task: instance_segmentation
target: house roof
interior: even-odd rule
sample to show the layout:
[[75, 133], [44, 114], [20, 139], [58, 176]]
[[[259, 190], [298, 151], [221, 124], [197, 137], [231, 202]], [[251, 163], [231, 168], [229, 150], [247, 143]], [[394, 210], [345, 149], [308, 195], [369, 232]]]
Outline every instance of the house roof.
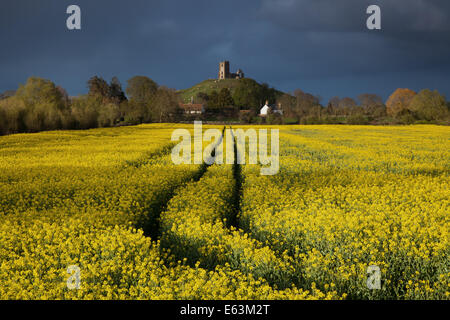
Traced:
[[192, 103], [186, 104], [180, 103], [179, 105], [183, 110], [196, 111], [202, 111], [204, 105], [202, 104], [190, 104]]

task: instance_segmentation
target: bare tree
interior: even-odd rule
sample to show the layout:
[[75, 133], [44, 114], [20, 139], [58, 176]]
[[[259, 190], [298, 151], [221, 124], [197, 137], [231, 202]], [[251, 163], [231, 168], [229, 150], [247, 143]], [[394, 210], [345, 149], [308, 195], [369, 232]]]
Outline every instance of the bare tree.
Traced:
[[302, 89], [298, 89], [294, 91], [294, 95], [296, 98], [296, 106], [295, 110], [298, 116], [301, 117], [307, 116], [310, 112], [311, 109], [316, 106], [319, 105], [319, 99], [315, 96], [309, 93], [306, 93], [301, 90]]
[[379, 95], [367, 93], [363, 93], [365, 94], [360, 94], [358, 97], [359, 102], [362, 107], [367, 108], [372, 106], [381, 105], [383, 104], [383, 100], [382, 99]]
[[165, 121], [170, 121], [177, 113], [179, 108], [178, 105], [178, 98], [176, 94], [175, 90], [162, 86], [160, 86], [157, 91], [151, 105], [151, 109], [153, 117], [152, 117], [154, 121], [162, 122]]
[[349, 97], [345, 97], [340, 100], [339, 105], [340, 108], [351, 108], [356, 106], [357, 105], [355, 100]]
[[337, 115], [338, 107], [339, 109], [340, 98], [337, 96], [335, 96], [330, 99], [327, 105], [327, 114], [332, 115]]

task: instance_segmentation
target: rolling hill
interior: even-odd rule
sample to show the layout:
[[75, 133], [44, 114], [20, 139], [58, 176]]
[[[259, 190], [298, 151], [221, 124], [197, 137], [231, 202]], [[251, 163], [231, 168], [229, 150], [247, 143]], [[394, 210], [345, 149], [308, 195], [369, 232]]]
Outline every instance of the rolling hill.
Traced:
[[[197, 84], [190, 88], [179, 90], [177, 92], [185, 103], [188, 103], [192, 97], [196, 97], [198, 93], [202, 92], [209, 95], [214, 90], [218, 92], [223, 88], [228, 88], [230, 91], [232, 96], [237, 88], [245, 81], [254, 81], [257, 85], [262, 87], [263, 85], [250, 78], [245, 78], [241, 79], [224, 79], [220, 80], [216, 79], [208, 79], [201, 82]], [[281, 95], [284, 93], [276, 89], [277, 94]]]

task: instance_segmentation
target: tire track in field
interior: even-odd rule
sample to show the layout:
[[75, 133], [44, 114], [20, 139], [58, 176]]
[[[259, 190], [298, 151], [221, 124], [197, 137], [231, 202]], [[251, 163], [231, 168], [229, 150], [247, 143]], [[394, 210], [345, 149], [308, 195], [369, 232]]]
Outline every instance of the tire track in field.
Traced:
[[[161, 213], [165, 211], [170, 201], [182, 187], [189, 183], [194, 183], [199, 181], [207, 171], [207, 170], [213, 163], [209, 164], [204, 161], [193, 175], [189, 176], [174, 188], [161, 193], [158, 197], [161, 200], [151, 206], [147, 212], [147, 216], [149, 217], [144, 225], [140, 226], [143, 230], [145, 235], [155, 241], [159, 240], [161, 235], [160, 228], [160, 223]], [[216, 149], [222, 142], [224, 134], [225, 128], [224, 128], [221, 136], [212, 149], [210, 157], [214, 158], [216, 154]], [[156, 153], [159, 157], [169, 153], [175, 144], [171, 144], [166, 148], [162, 148], [159, 153]], [[148, 158], [148, 160], [144, 160], [140, 166], [153, 160]]]
[[[249, 229], [245, 228], [240, 222], [242, 207], [244, 177], [242, 173], [242, 165], [238, 163], [239, 153], [243, 151], [237, 148], [237, 139], [230, 127], [231, 135], [233, 136], [234, 148], [234, 152], [233, 175], [235, 182], [232, 199], [232, 204], [233, 208], [232, 213], [230, 216], [230, 222], [227, 226], [229, 232], [232, 234], [234, 230], [238, 231], [240, 235], [238, 236], [256, 241], [254, 249], [259, 250], [266, 248], [273, 254], [273, 256], [281, 262], [286, 264], [292, 266], [290, 261], [286, 261], [279, 252], [276, 251], [252, 234]], [[272, 272], [264, 272], [262, 277], [267, 281], [269, 285], [276, 287], [280, 289], [285, 289], [291, 287], [293, 284], [298, 285], [301, 283], [295, 274], [290, 271], [273, 270]], [[266, 267], [273, 268], [273, 265]]]
[[242, 168], [238, 161], [238, 156], [237, 139], [234, 135], [232, 130], [230, 126], [231, 134], [233, 138], [234, 161], [232, 170], [233, 172], [233, 176], [235, 183], [233, 191], [232, 200], [231, 198], [232, 204], [232, 211], [230, 215], [230, 219], [227, 222], [227, 227], [229, 228], [234, 227], [235, 229], [239, 229], [239, 217], [241, 209], [242, 187], [243, 180], [242, 173]]
[[146, 152], [143, 156], [137, 159], [133, 160], [126, 160], [124, 165], [123, 166], [124, 169], [129, 167], [133, 167], [137, 169], [145, 165], [150, 163], [155, 160], [155, 159], [160, 158], [170, 153], [172, 149], [175, 145], [175, 143], [171, 142], [161, 147], [151, 151]]
[[[222, 223], [218, 238], [213, 234], [203, 234], [198, 238], [194, 237], [186, 237], [182, 234], [179, 239], [176, 231], [171, 232], [166, 236], [155, 238], [161, 240], [161, 252], [170, 252], [173, 261], [181, 261], [186, 258], [189, 265], [194, 266], [199, 261], [202, 268], [213, 271], [219, 266], [229, 265], [232, 270], [238, 270], [246, 275], [250, 275], [257, 279], [262, 279], [272, 286], [281, 289], [288, 288], [293, 282], [293, 276], [290, 272], [286, 263], [276, 252], [262, 242], [254, 238], [254, 235], [242, 230], [240, 220], [243, 189], [242, 165], [237, 162], [240, 158], [240, 151], [235, 133], [231, 130], [231, 137], [227, 135], [227, 139], [232, 138], [226, 143], [233, 143], [233, 163], [231, 184], [226, 194], [220, 194], [226, 202], [225, 206], [231, 209], [226, 212], [226, 223]], [[204, 163], [197, 177], [199, 181], [207, 170], [208, 166]], [[213, 225], [221, 224], [223, 220], [219, 218], [214, 222], [204, 222]], [[166, 208], [160, 211], [160, 217], [169, 205], [170, 198], [166, 204]], [[166, 229], [166, 225], [160, 224], [157, 228]], [[192, 189], [196, 188], [196, 184], [191, 184]], [[211, 243], [208, 242], [209, 237], [213, 238]], [[225, 129], [222, 133], [222, 140], [225, 134]], [[213, 180], [206, 183], [214, 183]], [[173, 223], [178, 223], [175, 219]]]

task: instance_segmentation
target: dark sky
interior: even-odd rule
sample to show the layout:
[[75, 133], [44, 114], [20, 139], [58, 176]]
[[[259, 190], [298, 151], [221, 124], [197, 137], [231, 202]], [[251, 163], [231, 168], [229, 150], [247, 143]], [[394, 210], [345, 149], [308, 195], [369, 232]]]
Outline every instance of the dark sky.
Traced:
[[[16, 88], [30, 76], [38, 76], [49, 79], [62, 86], [72, 95], [87, 93], [86, 82], [92, 75], [99, 75], [108, 80], [117, 75], [125, 88], [127, 79], [135, 75], [146, 75], [160, 84], [179, 89], [189, 87], [205, 79], [217, 77], [218, 62], [225, 59], [230, 61], [232, 72], [241, 67], [247, 76], [285, 91], [292, 91], [297, 88], [322, 96], [325, 103], [331, 96], [354, 97], [363, 92], [380, 94], [385, 99], [397, 87], [407, 87], [417, 91], [424, 88], [437, 89], [450, 99], [450, 0], [220, 0], [69, 0], [0, 0], [0, 92]], [[371, 4], [378, 4], [382, 11], [382, 31], [369, 31], [366, 27], [366, 8]], [[69, 31], [66, 27], [66, 8], [71, 4], [80, 5], [82, 13], [82, 31]]]

